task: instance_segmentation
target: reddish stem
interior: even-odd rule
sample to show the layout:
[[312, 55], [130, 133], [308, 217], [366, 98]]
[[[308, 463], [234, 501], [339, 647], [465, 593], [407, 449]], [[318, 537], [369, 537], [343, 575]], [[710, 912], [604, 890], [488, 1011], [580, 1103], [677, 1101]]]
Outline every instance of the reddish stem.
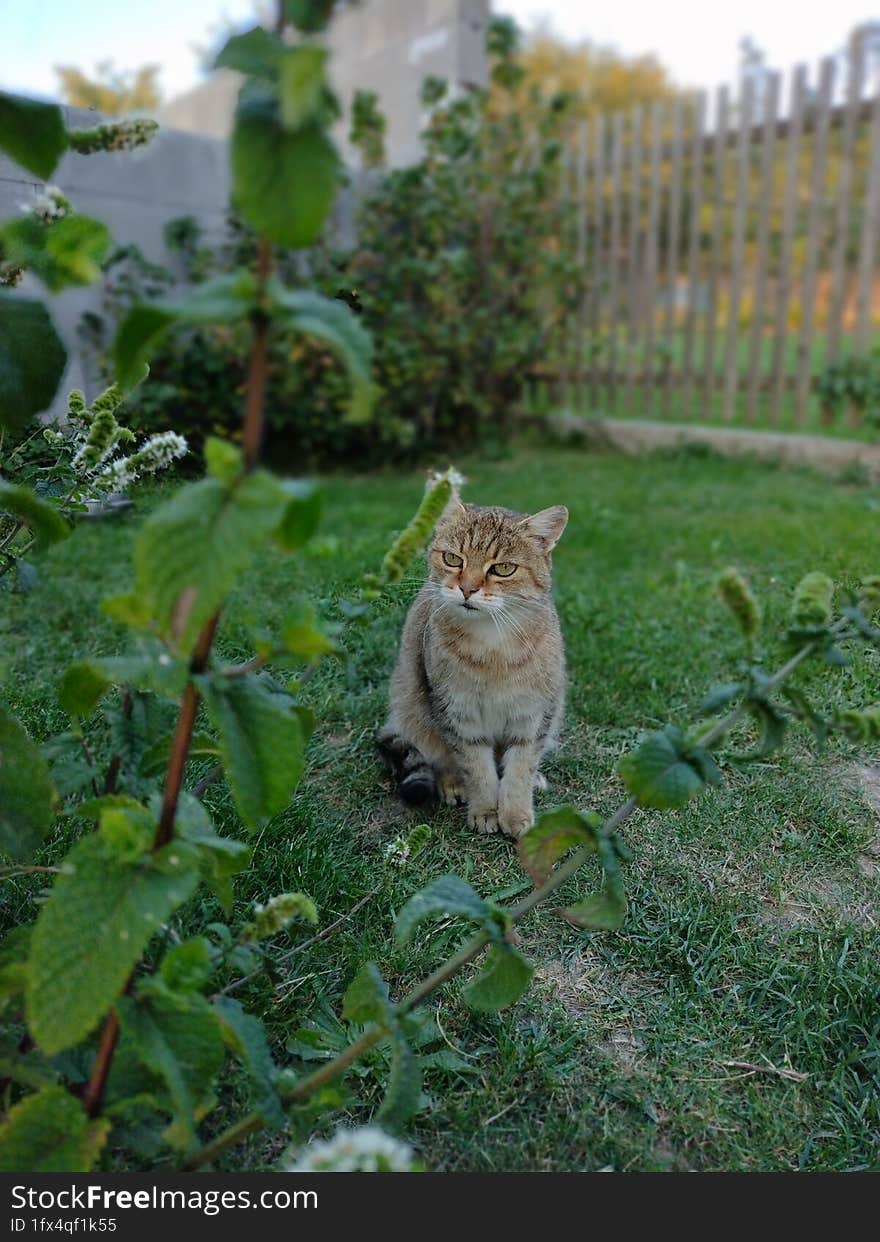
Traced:
[[103, 1096], [120, 1032], [118, 1017], [115, 1008], [109, 1014], [102, 1033], [91, 1076], [82, 1096], [82, 1105], [88, 1116], [94, 1118], [100, 1112]]
[[[155, 852], [173, 839], [177, 807], [182, 786], [198, 708], [199, 693], [191, 679], [184, 690], [170, 755], [159, 822], [153, 846]], [[265, 396], [268, 367], [268, 342], [269, 320], [265, 310], [259, 309], [253, 316], [254, 332], [246, 392], [243, 446], [245, 470], [251, 471], [258, 463], [263, 433]], [[91, 1075], [82, 1097], [83, 1106], [90, 1117], [98, 1116], [119, 1036], [119, 1019], [113, 1009], [106, 1020]], [[190, 662], [190, 674], [195, 677], [207, 669], [219, 619], [219, 611], [211, 617], [198, 636]], [[271, 269], [272, 253], [270, 243], [262, 238], [258, 244], [257, 274], [260, 290], [264, 290]]]

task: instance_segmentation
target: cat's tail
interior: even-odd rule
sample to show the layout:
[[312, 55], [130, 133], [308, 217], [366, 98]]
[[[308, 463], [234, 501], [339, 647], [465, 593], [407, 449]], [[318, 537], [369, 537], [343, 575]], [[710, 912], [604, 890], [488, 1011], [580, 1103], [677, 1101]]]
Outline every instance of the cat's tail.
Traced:
[[392, 728], [387, 726], [377, 733], [377, 744], [381, 757], [397, 784], [399, 796], [406, 802], [413, 805], [421, 805], [437, 797], [437, 783], [435, 770], [429, 761], [406, 739], [402, 737]]

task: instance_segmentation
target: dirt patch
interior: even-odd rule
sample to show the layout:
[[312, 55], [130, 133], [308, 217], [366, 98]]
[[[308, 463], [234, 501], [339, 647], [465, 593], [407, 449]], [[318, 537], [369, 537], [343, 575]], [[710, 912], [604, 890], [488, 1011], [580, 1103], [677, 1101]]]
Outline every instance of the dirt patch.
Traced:
[[572, 1018], [590, 1026], [592, 1044], [625, 1074], [647, 1073], [650, 1069], [645, 1053], [645, 1043], [641, 1033], [645, 1027], [650, 997], [659, 991], [657, 985], [637, 972], [630, 970], [613, 971], [597, 956], [585, 949], [572, 957], [545, 962], [536, 968], [536, 978], [539, 984]]
[[872, 839], [855, 860], [860, 873], [867, 879], [880, 879], [880, 765], [854, 764], [848, 765], [844, 772], [845, 778], [850, 785], [856, 788], [876, 816], [875, 831]]

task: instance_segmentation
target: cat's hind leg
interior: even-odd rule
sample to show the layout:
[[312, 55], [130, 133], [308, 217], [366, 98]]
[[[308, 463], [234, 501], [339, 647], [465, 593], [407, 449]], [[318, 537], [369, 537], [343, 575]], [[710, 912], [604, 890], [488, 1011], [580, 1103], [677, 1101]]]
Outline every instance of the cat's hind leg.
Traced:
[[413, 744], [389, 724], [377, 733], [377, 744], [382, 758], [397, 784], [399, 796], [410, 805], [423, 805], [437, 797], [438, 791], [437, 778], [434, 766]]

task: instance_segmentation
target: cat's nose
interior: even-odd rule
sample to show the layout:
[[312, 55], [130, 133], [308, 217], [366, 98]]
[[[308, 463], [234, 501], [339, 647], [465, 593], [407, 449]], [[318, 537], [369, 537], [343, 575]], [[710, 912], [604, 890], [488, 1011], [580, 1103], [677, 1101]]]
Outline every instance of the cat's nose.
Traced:
[[468, 599], [480, 589], [478, 584], [470, 585], [463, 582], [458, 585], [465, 599]]

